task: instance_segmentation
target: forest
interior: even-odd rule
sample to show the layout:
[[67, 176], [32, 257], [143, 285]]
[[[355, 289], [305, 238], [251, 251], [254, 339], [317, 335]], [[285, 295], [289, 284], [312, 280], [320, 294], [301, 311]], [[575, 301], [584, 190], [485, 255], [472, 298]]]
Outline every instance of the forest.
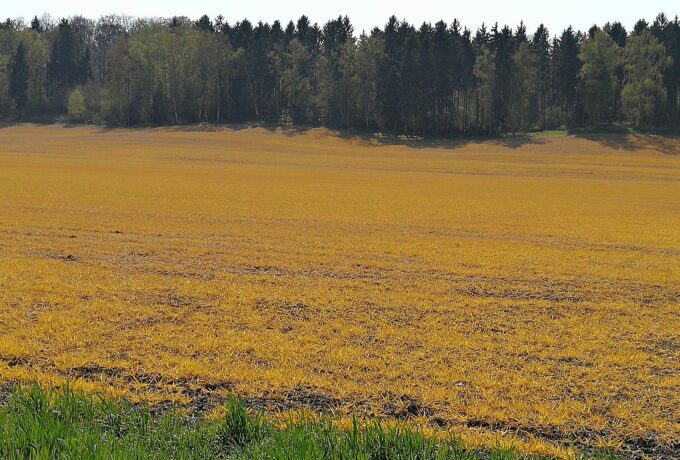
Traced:
[[580, 32], [571, 28], [555, 33], [542, 25], [531, 34], [523, 23], [516, 27], [483, 25], [473, 31], [456, 20], [418, 26], [391, 16], [384, 26], [358, 35], [348, 17], [339, 17], [319, 26], [304, 16], [289, 24], [242, 21], [231, 24], [223, 18], [135, 18], [110, 14], [95, 21], [78, 15], [57, 20], [45, 15], [29, 21], [8, 19], [0, 24], [0, 119], [17, 120], [63, 117], [72, 121], [125, 125], [258, 122], [311, 125], [408, 134], [445, 136], [518, 133], [542, 130], [626, 126], [649, 129], [673, 129], [680, 122], [680, 21], [659, 13], [652, 24], [640, 19], [630, 31], [617, 21]]

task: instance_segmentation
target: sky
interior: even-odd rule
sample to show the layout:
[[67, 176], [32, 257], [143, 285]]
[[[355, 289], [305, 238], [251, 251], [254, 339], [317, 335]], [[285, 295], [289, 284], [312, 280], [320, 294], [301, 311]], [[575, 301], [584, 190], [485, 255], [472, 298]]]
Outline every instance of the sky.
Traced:
[[339, 15], [349, 15], [357, 33], [370, 30], [375, 26], [383, 26], [391, 14], [419, 25], [425, 21], [433, 23], [440, 19], [450, 23], [455, 17], [465, 26], [475, 30], [480, 24], [508, 24], [514, 27], [524, 20], [530, 32], [543, 22], [554, 35], [570, 25], [584, 31], [594, 24], [602, 25], [606, 22], [618, 20], [630, 30], [638, 19], [644, 18], [651, 22], [659, 12], [665, 12], [667, 16], [674, 17], [680, 14], [680, 2], [676, 0], [574, 0], [557, 2], [550, 0], [482, 0], [473, 1], [439, 0], [395, 0], [391, 1], [347, 0], [329, 2], [322, 0], [239, 0], [235, 1], [215, 0], [165, 0], [161, 1], [141, 0], [30, 0], [26, 1], [2, 0], [0, 6], [0, 18], [28, 18], [46, 13], [56, 17], [80, 15], [95, 19], [104, 14], [115, 13], [140, 17], [151, 16], [169, 17], [179, 15], [197, 18], [204, 14], [214, 17], [221, 13], [231, 24], [246, 17], [253, 22], [261, 20], [268, 22], [278, 19], [285, 23], [304, 14], [320, 24]]

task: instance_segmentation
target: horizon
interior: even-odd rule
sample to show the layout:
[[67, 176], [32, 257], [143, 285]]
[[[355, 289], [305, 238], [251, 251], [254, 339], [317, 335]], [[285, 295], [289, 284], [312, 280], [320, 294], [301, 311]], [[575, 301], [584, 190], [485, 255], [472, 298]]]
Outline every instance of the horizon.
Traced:
[[[213, 20], [220, 14], [231, 24], [247, 19], [254, 24], [260, 22], [271, 23], [278, 19], [284, 25], [305, 15], [313, 22], [321, 26], [327, 21], [342, 16], [348, 16], [353, 24], [355, 34], [367, 33], [375, 27], [383, 28], [390, 16], [396, 16], [400, 21], [404, 20], [417, 27], [424, 23], [434, 24], [441, 20], [450, 25], [456, 18], [463, 28], [468, 28], [473, 32], [483, 25], [490, 27], [496, 23], [501, 27], [507, 25], [514, 29], [522, 22], [526, 25], [528, 34], [532, 34], [540, 24], [544, 24], [552, 35], [557, 35], [570, 26], [577, 31], [587, 32], [593, 25], [603, 26], [608, 22], [620, 22], [629, 32], [638, 20], [643, 19], [650, 23], [662, 12], [671, 20], [678, 16], [677, 6], [667, 0], [644, 4], [634, 1], [601, 1], [594, 5], [583, 0], [576, 0], [570, 3], [568, 8], [546, 7], [536, 0], [525, 1], [520, 5], [493, 0], [485, 2], [485, 7], [445, 4], [435, 1], [424, 1], [415, 5], [404, 2], [393, 2], [388, 9], [379, 5], [351, 0], [341, 6], [316, 4], [305, 0], [283, 5], [267, 0], [262, 0], [242, 5], [221, 5], [212, 0], [194, 4], [182, 4], [176, 0], [170, 0], [160, 7], [149, 2], [125, 0], [117, 1], [117, 8], [110, 8], [107, 3], [94, 2], [38, 0], [28, 5], [17, 3], [2, 8], [2, 18], [23, 19], [27, 24], [34, 16], [43, 17], [47, 15], [55, 20], [64, 17], [82, 16], [94, 20], [110, 14], [135, 18], [170, 18], [174, 16], [185, 16], [195, 20], [206, 14]], [[587, 15], [580, 13], [585, 9], [589, 10]]]

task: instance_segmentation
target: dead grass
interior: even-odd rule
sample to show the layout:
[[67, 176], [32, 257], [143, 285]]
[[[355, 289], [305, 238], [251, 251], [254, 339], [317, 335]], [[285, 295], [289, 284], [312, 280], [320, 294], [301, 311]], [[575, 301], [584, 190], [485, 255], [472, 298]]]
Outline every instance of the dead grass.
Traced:
[[84, 389], [103, 389], [152, 403], [178, 403], [207, 412], [236, 392], [253, 405], [275, 411], [300, 408], [408, 419], [437, 433], [452, 431], [463, 435], [469, 444], [513, 443], [524, 451], [566, 456], [576, 447], [612, 447], [632, 454], [677, 456], [680, 436], [680, 159], [673, 155], [680, 143], [672, 138], [615, 135], [599, 138], [555, 137], [424, 145], [391, 145], [364, 138], [342, 138], [320, 129], [293, 136], [259, 128], [197, 132], [168, 129], [110, 130], [25, 125], [0, 129], [0, 380], [74, 381]]

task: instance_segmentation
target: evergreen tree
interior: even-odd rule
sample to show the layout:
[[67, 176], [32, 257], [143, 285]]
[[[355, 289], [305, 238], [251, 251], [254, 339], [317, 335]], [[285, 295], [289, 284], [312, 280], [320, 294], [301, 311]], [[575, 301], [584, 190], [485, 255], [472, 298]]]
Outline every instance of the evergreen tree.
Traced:
[[29, 71], [25, 47], [23, 43], [19, 42], [13, 58], [10, 64], [9, 75], [9, 88], [10, 96], [14, 102], [16, 111], [20, 114], [24, 112], [28, 98], [28, 93]]
[[493, 112], [496, 125], [493, 129], [497, 132], [507, 129], [511, 117], [510, 112], [510, 105], [513, 64], [513, 59], [515, 44], [512, 29], [506, 26], [499, 30], [497, 24], [491, 29], [492, 39], [490, 48], [495, 57], [495, 80], [493, 98], [493, 103], [494, 107]]
[[418, 125], [418, 114], [420, 102], [419, 97], [422, 77], [419, 65], [419, 52], [417, 30], [406, 21], [402, 21], [397, 30], [397, 34], [399, 46], [398, 71], [399, 77], [397, 81], [398, 93], [392, 97], [396, 96], [399, 109], [399, 124], [396, 129], [402, 133], [410, 134], [423, 127]]
[[34, 17], [31, 22], [31, 29], [35, 32], [39, 34], [41, 34], [45, 31], [43, 26], [41, 22], [36, 15]]
[[669, 55], [672, 59], [672, 63], [667, 68], [664, 74], [664, 84], [667, 90], [667, 102], [665, 105], [665, 112], [657, 114], [657, 119], [665, 119], [668, 124], [676, 124], [680, 118], [680, 113], [678, 109], [680, 102], [680, 20], [676, 17], [673, 21], [669, 21], [667, 17], [663, 14], [659, 14], [650, 28], [652, 33], [665, 47]]
[[199, 20], [195, 22], [195, 26], [198, 30], [206, 32], [214, 33], [215, 32], [215, 28], [212, 21], [211, 20], [208, 15], [203, 15]]
[[47, 71], [48, 95], [53, 102], [57, 110], [62, 110], [66, 102], [66, 98], [70, 91], [78, 82], [78, 53], [76, 40], [72, 25], [67, 19], [62, 19], [58, 26], [53, 44]]
[[477, 80], [477, 96], [478, 100], [477, 107], [478, 125], [488, 133], [494, 133], [497, 125], [495, 112], [496, 106], [494, 102], [496, 75], [496, 57], [487, 47], [483, 47], [481, 53], [477, 58], [474, 68], [474, 75]]
[[535, 80], [536, 84], [535, 90], [537, 94], [537, 98], [538, 110], [540, 114], [540, 123], [541, 129], [545, 129], [547, 124], [547, 113], [550, 101], [551, 79], [550, 58], [551, 54], [549, 33], [547, 28], [542, 23], [532, 37], [531, 46], [531, 51], [535, 59], [536, 76]]
[[378, 116], [378, 89], [380, 72], [385, 46], [383, 38], [379, 32], [375, 31], [369, 36], [363, 34], [361, 35], [356, 53], [357, 91], [358, 103], [361, 122], [365, 128], [377, 125], [379, 121]]
[[[323, 40], [322, 53], [317, 64], [319, 79], [320, 104], [322, 108], [322, 114], [325, 122], [330, 125], [340, 124], [346, 126], [349, 122], [350, 115], [347, 108], [352, 104], [351, 100], [354, 72], [353, 67], [355, 48], [353, 34], [353, 28], [348, 18], [338, 17], [337, 19], [327, 22], [323, 28]], [[348, 75], [349, 71], [353, 75]]]
[[604, 26], [603, 30], [607, 33], [618, 46], [622, 48], [625, 47], [627, 38], [627, 32], [624, 26], [619, 22], [615, 22], [612, 24], [608, 23]]
[[414, 103], [414, 113], [415, 117], [414, 130], [420, 132], [431, 134], [435, 134], [439, 131], [438, 127], [439, 117], [436, 116], [437, 96], [436, 92], [438, 83], [437, 64], [435, 59], [434, 36], [434, 30], [430, 23], [423, 23], [416, 33], [415, 37], [417, 41], [415, 45], [417, 52], [415, 58], [417, 59], [416, 64], [419, 70], [415, 85], [416, 91]]
[[451, 126], [453, 110], [454, 84], [459, 68], [457, 61], [458, 57], [454, 45], [452, 32], [445, 22], [440, 21], [435, 24], [432, 34], [432, 44], [431, 59], [432, 71], [431, 104], [430, 111], [432, 119], [431, 123], [438, 134], [446, 134]]
[[384, 47], [385, 53], [379, 73], [378, 92], [377, 98], [379, 115], [385, 128], [395, 131], [399, 129], [401, 108], [399, 103], [400, 89], [400, 55], [401, 51], [398, 36], [398, 31], [399, 23], [395, 16], [391, 16], [381, 34], [384, 41]]
[[638, 21], [637, 21], [634, 27], [633, 34], [634, 35], [639, 35], [643, 33], [644, 31], [649, 29], [649, 25], [646, 20], [642, 19]]
[[77, 16], [54, 23], [47, 17], [33, 19], [28, 26], [20, 20], [0, 22], [0, 117], [18, 113], [41, 114], [50, 109], [57, 115], [69, 113], [69, 103], [76, 87], [87, 103], [87, 116], [108, 122], [127, 124], [233, 121], [276, 121], [289, 118], [298, 122], [423, 134], [449, 135], [473, 132], [495, 133], [624, 122], [652, 127], [677, 125], [680, 115], [680, 21], [661, 14], [651, 24], [638, 20], [630, 35], [619, 21], [593, 27], [584, 34], [569, 27], [553, 40], [543, 25], [530, 36], [522, 22], [517, 28], [482, 25], [475, 33], [461, 27], [459, 21], [424, 23], [417, 27], [391, 16], [384, 26], [356, 38], [349, 17], [338, 17], [319, 27], [304, 16], [287, 24], [243, 21], [230, 24], [220, 15], [212, 21], [206, 14], [195, 20], [185, 17], [137, 19], [108, 15], [95, 22]]
[[471, 128], [473, 105], [471, 102], [472, 94], [474, 90], [474, 66], [476, 57], [471, 32], [469, 29], [465, 29], [461, 32], [458, 22], [454, 21], [452, 28], [452, 38], [455, 55], [455, 67], [457, 71], [454, 75], [454, 82], [453, 123], [455, 131], [460, 132], [466, 132]]
[[556, 95], [556, 103], [561, 112], [560, 117], [564, 124], [568, 126], [573, 124], [577, 102], [577, 90], [578, 78], [581, 66], [579, 55], [580, 48], [578, 35], [569, 26], [555, 42], [553, 48], [553, 61], [554, 91]]

